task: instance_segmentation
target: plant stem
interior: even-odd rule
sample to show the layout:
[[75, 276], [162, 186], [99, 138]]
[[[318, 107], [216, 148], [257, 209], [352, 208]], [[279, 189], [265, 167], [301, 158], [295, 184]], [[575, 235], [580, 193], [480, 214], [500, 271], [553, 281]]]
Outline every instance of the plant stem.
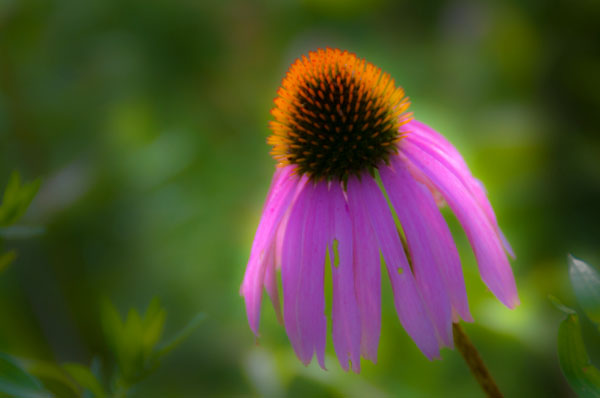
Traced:
[[503, 396], [484, 363], [479, 353], [467, 335], [458, 323], [453, 323], [454, 344], [467, 364], [471, 372], [485, 393], [487, 397], [494, 398], [501, 398]]

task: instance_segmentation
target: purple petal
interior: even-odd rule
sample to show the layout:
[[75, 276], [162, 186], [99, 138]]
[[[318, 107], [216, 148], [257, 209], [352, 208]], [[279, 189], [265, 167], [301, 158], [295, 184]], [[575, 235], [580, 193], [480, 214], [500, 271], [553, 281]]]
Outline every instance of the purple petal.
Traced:
[[270, 298], [276, 313], [277, 319], [279, 323], [283, 323], [281, 308], [278, 290], [277, 281], [275, 258], [275, 245], [272, 245], [268, 255], [265, 268], [264, 283], [265, 288]]
[[410, 131], [406, 138], [412, 137], [413, 139], [418, 138], [429, 146], [444, 154], [447, 158], [449, 162], [453, 164], [455, 168], [461, 170], [461, 173], [465, 173], [469, 175], [468, 167], [463, 158], [456, 148], [443, 136], [427, 125], [417, 120], [412, 120], [406, 124], [406, 130]]
[[437, 207], [433, 197], [426, 187], [416, 182], [406, 166], [396, 156], [392, 160], [393, 169], [380, 166], [379, 171], [384, 185], [404, 230], [411, 257], [416, 281], [426, 301], [442, 342], [448, 346], [452, 346], [452, 318], [451, 307], [454, 307], [464, 320], [471, 320], [459, 256], [446, 223]]
[[440, 134], [426, 125], [418, 121], [414, 120], [407, 124], [407, 129], [412, 133], [407, 135], [406, 139], [414, 144], [424, 151], [437, 158], [441, 162], [461, 180], [467, 189], [474, 197], [477, 203], [481, 206], [500, 238], [505, 249], [513, 259], [515, 257], [514, 252], [498, 225], [496, 217], [492, 207], [487, 197], [483, 184], [472, 176], [464, 160], [458, 151]]
[[291, 175], [293, 167], [285, 167], [275, 172], [271, 186], [256, 233], [245, 275], [239, 292], [245, 298], [247, 315], [251, 330], [258, 336], [262, 291], [268, 254], [277, 227], [283, 215], [291, 204], [296, 188], [304, 183]]
[[309, 216], [305, 229], [305, 243], [304, 247], [307, 271], [307, 278], [303, 279], [302, 290], [303, 288], [305, 316], [303, 325], [312, 339], [317, 358], [321, 367], [325, 369], [324, 361], [327, 329], [327, 320], [325, 314], [324, 280], [325, 262], [327, 247], [330, 237], [331, 228], [329, 214], [331, 207], [331, 197], [325, 182], [319, 182], [316, 186], [313, 200], [314, 204], [314, 221]]
[[299, 195], [289, 217], [282, 249], [282, 264], [281, 271], [284, 300], [284, 321], [287, 333], [296, 353], [303, 363], [309, 364], [315, 351], [320, 364], [324, 369], [324, 355], [326, 339], [326, 327], [324, 289], [324, 266], [328, 231], [330, 231], [329, 218], [327, 212], [329, 207], [326, 184], [320, 183], [315, 187], [308, 183]]
[[370, 222], [384, 258], [392, 285], [397, 313], [404, 328], [424, 354], [431, 359], [439, 357], [439, 346], [435, 334], [435, 329], [427, 314], [405, 255], [393, 218], [383, 194], [373, 179], [366, 174], [360, 182], [355, 178], [350, 178], [348, 182], [348, 197], [350, 206], [353, 212], [363, 211]]
[[395, 209], [405, 234], [410, 256], [412, 260], [412, 269], [418, 287], [425, 302], [428, 313], [436, 329], [438, 339], [442, 345], [450, 346], [452, 342], [451, 335], [451, 306], [449, 296], [436, 264], [436, 258], [434, 253], [437, 237], [425, 219], [425, 215], [420, 213], [423, 209], [421, 201], [428, 198], [423, 196], [423, 192], [411, 176], [407, 175], [408, 171], [398, 167], [397, 175], [387, 167], [379, 167], [380, 174], [389, 197]]
[[512, 248], [498, 224], [497, 219], [495, 213], [487, 196], [485, 189], [483, 185], [480, 181], [473, 177], [471, 179], [470, 190], [475, 199], [480, 205], [498, 234], [501, 241], [505, 250], [507, 251], [511, 258], [515, 259], [516, 257]]
[[309, 205], [310, 198], [312, 195], [312, 188], [307, 184], [300, 192], [288, 218], [282, 247], [281, 260], [282, 262], [281, 271], [284, 305], [284, 321], [287, 334], [298, 356], [303, 360], [304, 356], [302, 347], [301, 336], [297, 308], [300, 282], [303, 275], [302, 270], [303, 259], [304, 231], [305, 218]]
[[295, 187], [299, 181], [297, 177], [292, 175], [294, 168], [291, 166], [276, 169], [272, 181], [264, 206], [251, 251], [251, 255], [264, 255], [264, 252], [269, 245], [272, 238], [272, 235], [286, 210], [293, 196]]
[[381, 269], [379, 248], [369, 220], [361, 204], [357, 202], [354, 206], [350, 206], [350, 212], [352, 220], [354, 258], [355, 289], [361, 327], [360, 348], [363, 356], [375, 363], [377, 359], [377, 352], [381, 328]]
[[431, 182], [442, 194], [462, 225], [472, 246], [479, 265], [480, 272], [485, 283], [501, 302], [513, 309], [519, 302], [514, 277], [500, 239], [489, 219], [478, 203], [457, 176], [446, 167], [439, 157], [426, 152], [406, 139], [401, 146], [401, 153]]
[[[274, 244], [273, 242], [275, 252], [274, 256], [275, 260], [275, 269], [280, 271], [281, 265], [281, 256], [284, 238], [290, 213], [289, 209], [284, 215], [281, 220], [274, 239]], [[292, 201], [295, 202], [295, 200]]]
[[[358, 307], [356, 299], [353, 254], [353, 245], [352, 222], [350, 215], [349, 208], [339, 183], [332, 183], [329, 194], [333, 207], [331, 212], [333, 231], [333, 237], [335, 241], [329, 250], [332, 257], [331, 262], [333, 289], [332, 312], [332, 336], [336, 354], [343, 369], [348, 370], [348, 361], [351, 361], [352, 371], [360, 373], [360, 349], [361, 331]], [[333, 256], [337, 249], [337, 257]], [[336, 266], [335, 259], [339, 260]]]

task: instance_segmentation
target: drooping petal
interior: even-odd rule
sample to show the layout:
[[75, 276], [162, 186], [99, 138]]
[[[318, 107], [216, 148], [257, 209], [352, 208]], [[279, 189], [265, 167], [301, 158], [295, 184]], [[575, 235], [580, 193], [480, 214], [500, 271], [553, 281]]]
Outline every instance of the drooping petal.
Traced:
[[330, 193], [332, 208], [330, 212], [333, 237], [334, 241], [329, 248], [331, 259], [333, 293], [332, 306], [332, 335], [335, 351], [342, 368], [348, 370], [348, 361], [351, 361], [352, 371], [360, 373], [360, 350], [361, 328], [355, 290], [355, 278], [354, 274], [352, 221], [350, 217], [349, 207], [345, 199], [343, 192], [339, 183], [331, 183]]
[[297, 177], [292, 175], [294, 169], [291, 165], [286, 167], [279, 168], [275, 171], [267, 197], [261, 213], [261, 219], [257, 228], [251, 251], [251, 255], [264, 255], [264, 250], [269, 246], [273, 233], [286, 210], [293, 195], [295, 186], [300, 182]]
[[274, 245], [275, 247], [275, 264], [276, 270], [280, 270], [281, 266], [281, 256], [284, 238], [288, 220], [289, 219], [290, 211], [287, 211], [283, 217], [281, 221], [278, 229], [276, 233]]
[[438, 133], [433, 129], [420, 121], [414, 119], [405, 125], [405, 129], [411, 133], [404, 138], [413, 138], [417, 137], [424, 142], [425, 142], [431, 147], [445, 154], [449, 162], [453, 164], [455, 168], [461, 170], [461, 173], [469, 173], [466, 163], [461, 155], [455, 147], [442, 135]]
[[363, 211], [369, 219], [385, 261], [394, 293], [396, 309], [402, 325], [424, 354], [431, 359], [439, 357], [439, 346], [435, 333], [435, 329], [429, 317], [404, 252], [393, 218], [383, 194], [373, 179], [366, 174], [361, 181], [355, 178], [350, 178], [348, 182], [348, 197], [351, 208], [355, 211]]
[[327, 212], [329, 206], [326, 186], [321, 183], [314, 186], [308, 183], [300, 193], [289, 216], [282, 249], [282, 261], [281, 272], [284, 300], [284, 321], [287, 334], [298, 357], [306, 364], [310, 363], [315, 350], [320, 364], [324, 369], [324, 353], [326, 341], [326, 327], [324, 289], [323, 285], [325, 256], [327, 244], [327, 235], [330, 230], [329, 219]]
[[378, 243], [372, 229], [371, 224], [362, 206], [358, 203], [350, 207], [352, 222], [354, 259], [355, 289], [360, 322], [360, 349], [363, 356], [375, 363], [377, 359], [377, 352], [381, 328], [381, 267]]
[[305, 218], [309, 209], [310, 201], [312, 194], [312, 188], [307, 184], [300, 192], [298, 197], [293, 207], [290, 212], [285, 231], [282, 248], [281, 257], [281, 273], [284, 307], [284, 323], [288, 337], [297, 355], [304, 361], [304, 354], [302, 346], [301, 335], [297, 309], [299, 297], [299, 289], [303, 275], [302, 269], [303, 261], [303, 257]]
[[470, 187], [471, 192], [477, 201], [481, 206], [488, 217], [488, 218], [496, 230], [502, 243], [505, 250], [507, 251], [511, 258], [515, 259], [516, 257], [514, 251], [511, 246], [500, 227], [499, 227], [495, 213], [490, 203], [485, 189], [483, 183], [476, 178], [472, 177]]
[[[280, 221], [271, 244], [270, 254], [272, 257], [268, 259], [265, 270], [264, 285], [271, 300], [277, 317], [278, 322], [283, 324], [283, 320], [279, 298], [277, 282], [277, 272], [281, 266], [281, 256], [283, 240], [290, 213], [290, 205], [285, 212]], [[309, 180], [303, 176], [297, 185], [291, 203], [294, 203], [302, 188]]]
[[451, 307], [448, 293], [437, 267], [431, 239], [436, 239], [428, 228], [429, 224], [424, 224], [424, 215], [418, 214], [422, 209], [416, 199], [423, 199], [421, 189], [410, 175], [406, 176], [407, 171], [398, 166], [397, 175], [387, 167], [379, 167], [380, 173], [384, 185], [404, 231], [408, 248], [412, 262], [412, 270], [418, 287], [423, 297], [428, 314], [432, 320], [441, 345], [450, 346], [452, 342], [451, 333]]
[[272, 244], [268, 255], [265, 267], [264, 281], [264, 285], [267, 292], [273, 305], [279, 323], [283, 323], [281, 308], [278, 290], [275, 257], [275, 244]]
[[471, 244], [477, 260], [482, 278], [485, 283], [501, 302], [513, 309], [519, 302], [514, 277], [500, 239], [488, 217], [459, 178], [440, 161], [438, 157], [424, 151], [406, 139], [401, 146], [401, 155], [406, 157], [405, 161], [410, 161], [442, 194], [462, 225]]
[[245, 299], [247, 315], [251, 330], [257, 335], [259, 325], [262, 296], [262, 290], [270, 247], [277, 227], [283, 215], [290, 205], [297, 187], [305, 182], [292, 175], [293, 167], [287, 167], [276, 170], [270, 190], [264, 207], [259, 225], [257, 229], [245, 275], [239, 292]]
[[308, 216], [305, 231], [304, 247], [307, 271], [307, 277], [302, 282], [301, 293], [304, 297], [304, 314], [303, 321], [306, 332], [311, 337], [313, 346], [320, 365], [325, 370], [324, 358], [326, 344], [327, 322], [325, 311], [324, 280], [325, 262], [326, 252], [331, 230], [329, 211], [331, 207], [331, 198], [325, 182], [316, 183], [313, 204], [314, 221]]
[[451, 143], [444, 137], [428, 126], [416, 120], [412, 120], [405, 128], [411, 132], [406, 137], [407, 140], [413, 143], [426, 152], [438, 157], [441, 162], [461, 180], [467, 189], [474, 197], [477, 203], [481, 206], [500, 238], [505, 249], [513, 259], [515, 257], [514, 252], [508, 241], [499, 227], [495, 214], [487, 196], [483, 184], [472, 176], [469, 169], [461, 155]]
[[432, 194], [421, 184], [415, 180], [404, 163], [397, 157], [392, 157], [393, 170], [387, 167], [379, 168], [381, 178], [404, 231], [413, 262], [415, 277], [427, 301], [437, 329], [445, 345], [452, 346], [451, 305], [464, 320], [472, 321], [468, 306], [466, 291], [459, 256], [448, 227], [436, 204]]

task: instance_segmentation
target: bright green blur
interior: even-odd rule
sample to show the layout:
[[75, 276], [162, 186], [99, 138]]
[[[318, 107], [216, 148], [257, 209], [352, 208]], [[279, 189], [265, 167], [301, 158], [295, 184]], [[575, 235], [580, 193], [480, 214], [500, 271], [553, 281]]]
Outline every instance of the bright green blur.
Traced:
[[[131, 396], [136, 397], [256, 396], [320, 397], [431, 396], [468, 397], [482, 395], [457, 352], [444, 349], [442, 361], [429, 362], [406, 335], [395, 316], [389, 283], [384, 277], [383, 322], [378, 365], [363, 360], [360, 376], [341, 371], [329, 339], [325, 373], [314, 363], [306, 369], [296, 357], [266, 298], [258, 344], [248, 327], [239, 287], [274, 166], [266, 141], [273, 98], [290, 62], [307, 51], [327, 46], [350, 50], [390, 73], [411, 99], [415, 116], [447, 136], [463, 154], [474, 175], [485, 183], [500, 224], [518, 255], [513, 265], [522, 304], [514, 312], [503, 307], [482, 284], [468, 243], [456, 220], [446, 212], [463, 260], [469, 300], [475, 323], [464, 325], [506, 396], [548, 397], [572, 395], [559, 369], [556, 341], [561, 315], [546, 298], [551, 293], [570, 306], [576, 305], [567, 273], [567, 252], [600, 266], [600, 72], [600, 3], [592, 1], [454, 2], [327, 0], [282, 1], [0, 0], [0, 191], [15, 169], [28, 181], [41, 177], [41, 188], [21, 225], [46, 228], [43, 235], [5, 239], [5, 249], [17, 249], [18, 259], [0, 274], [0, 351], [19, 357], [89, 364], [96, 355], [111, 359], [100, 325], [101, 302], [108, 297], [124, 315], [130, 306], [143, 310], [156, 295], [167, 310], [166, 336], [177, 332], [199, 311], [207, 315], [203, 323]], [[592, 362], [600, 363], [600, 340], [581, 319]]]

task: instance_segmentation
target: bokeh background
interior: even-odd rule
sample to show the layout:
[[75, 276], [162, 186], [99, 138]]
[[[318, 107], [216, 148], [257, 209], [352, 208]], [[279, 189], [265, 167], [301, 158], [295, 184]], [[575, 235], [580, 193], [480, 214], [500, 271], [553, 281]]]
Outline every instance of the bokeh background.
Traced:
[[[485, 182], [500, 223], [519, 257], [513, 263], [522, 303], [514, 312], [503, 307], [482, 284], [468, 243], [456, 220], [446, 212], [463, 260], [471, 309], [476, 322], [465, 326], [507, 396], [551, 397], [572, 395], [559, 369], [556, 351], [557, 328], [562, 316], [546, 299], [549, 293], [574, 306], [565, 258], [569, 252], [593, 264], [600, 264], [600, 3], [596, 1], [396, 1], [323, 0], [283, 1], [1, 0], [0, 5], [0, 185], [4, 186], [13, 169], [29, 180], [41, 177], [43, 186], [21, 224], [44, 227], [45, 233], [26, 239], [7, 239], [5, 246], [18, 249], [19, 257], [0, 277], [0, 351], [24, 358], [89, 363], [95, 355], [111, 360], [99, 323], [99, 301], [108, 297], [123, 313], [132, 306], [141, 310], [157, 295], [168, 311], [166, 333], [177, 330], [199, 311], [208, 315], [201, 327], [133, 392], [135, 397], [253, 396], [482, 396], [457, 352], [444, 349], [442, 361], [428, 362], [396, 321], [389, 285], [384, 278], [383, 323], [378, 365], [364, 361], [361, 375], [343, 373], [328, 341], [327, 373], [313, 364], [306, 368], [297, 360], [267, 300], [263, 305], [262, 336], [257, 342], [246, 324], [243, 301], [238, 294], [253, 235], [274, 166], [266, 141], [272, 100], [289, 64], [300, 55], [325, 45], [351, 50], [390, 73], [412, 98], [414, 115], [446, 135], [461, 151], [476, 176]], [[595, 360], [600, 359], [600, 342], [585, 324], [587, 345]]]

